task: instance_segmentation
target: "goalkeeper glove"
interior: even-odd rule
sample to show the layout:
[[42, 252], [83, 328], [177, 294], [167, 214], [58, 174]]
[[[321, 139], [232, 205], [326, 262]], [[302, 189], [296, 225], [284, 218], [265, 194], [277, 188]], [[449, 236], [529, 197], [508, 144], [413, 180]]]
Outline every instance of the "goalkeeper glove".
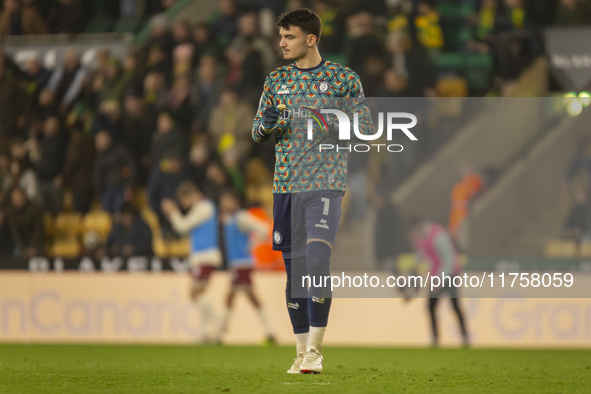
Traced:
[[276, 127], [277, 122], [279, 118], [279, 111], [274, 107], [267, 107], [263, 112], [263, 125], [264, 129], [272, 129]]

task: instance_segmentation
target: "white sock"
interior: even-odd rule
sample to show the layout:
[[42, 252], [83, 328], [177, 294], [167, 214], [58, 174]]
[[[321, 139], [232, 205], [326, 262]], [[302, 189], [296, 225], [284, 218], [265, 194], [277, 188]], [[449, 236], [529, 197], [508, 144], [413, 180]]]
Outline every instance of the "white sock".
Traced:
[[230, 309], [226, 309], [222, 315], [220, 322], [220, 326], [219, 330], [220, 336], [224, 334], [227, 331], [228, 325], [229, 320], [231, 315], [231, 311]]
[[322, 355], [322, 348], [323, 340], [326, 329], [326, 327], [310, 327], [309, 337], [307, 345], [306, 351], [310, 351], [311, 347], [315, 349]]
[[309, 336], [309, 332], [305, 332], [307, 333], [295, 334], [296, 344], [296, 351], [297, 355], [304, 354], [307, 349], [308, 342]]
[[264, 329], [267, 337], [269, 337], [273, 336], [273, 333], [270, 322], [266, 313], [264, 309], [261, 307], [262, 308], [258, 308], [258, 314]]
[[195, 304], [200, 312], [202, 319], [202, 324], [204, 332], [208, 332], [207, 327], [210, 322], [215, 326], [217, 326], [216, 317], [210, 302], [206, 297], [200, 296], [195, 300]]

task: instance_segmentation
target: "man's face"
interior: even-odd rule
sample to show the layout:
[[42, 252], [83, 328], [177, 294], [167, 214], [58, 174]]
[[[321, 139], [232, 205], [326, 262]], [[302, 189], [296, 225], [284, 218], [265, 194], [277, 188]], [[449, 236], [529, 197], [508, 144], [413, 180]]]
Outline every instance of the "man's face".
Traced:
[[293, 26], [286, 28], [281, 28], [279, 32], [281, 38], [280, 45], [283, 52], [284, 59], [289, 60], [297, 60], [305, 57], [308, 51], [315, 43], [314, 35], [305, 33], [298, 27]]

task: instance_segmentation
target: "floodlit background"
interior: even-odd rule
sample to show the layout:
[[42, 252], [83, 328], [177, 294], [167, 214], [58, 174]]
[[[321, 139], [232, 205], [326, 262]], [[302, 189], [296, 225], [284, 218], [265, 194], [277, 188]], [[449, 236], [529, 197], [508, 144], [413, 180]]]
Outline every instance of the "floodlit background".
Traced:
[[[250, 130], [265, 76], [282, 62], [274, 22], [280, 13], [307, 5], [324, 20], [320, 50], [325, 58], [349, 66], [359, 74], [370, 105], [385, 105], [388, 111], [419, 111], [418, 142], [396, 137], [405, 149], [402, 153], [372, 152], [351, 155], [342, 222], [332, 259], [333, 270], [388, 275], [416, 264], [403, 223], [410, 214], [419, 214], [448, 228], [466, 259], [467, 272], [571, 272], [584, 283], [589, 280], [591, 249], [591, 135], [588, 129], [591, 82], [591, 3], [586, 0], [418, 0], [326, 1], [236, 0], [77, 0], [65, 1], [2, 0], [0, 12], [0, 342], [110, 342], [192, 343], [202, 339], [198, 315], [188, 298], [188, 241], [174, 233], [160, 211], [160, 200], [172, 196], [180, 181], [191, 178], [216, 203], [223, 188], [235, 189], [245, 206], [270, 223], [272, 209], [273, 143], [253, 144]], [[510, 291], [492, 297], [462, 300], [474, 346], [590, 347], [591, 303], [586, 292], [575, 298], [517, 298], [524, 295]], [[346, 298], [334, 300], [326, 343], [346, 345], [427, 345], [430, 339], [425, 299], [405, 302], [394, 288], [380, 299]], [[283, 296], [285, 275], [280, 256], [272, 252], [270, 239], [256, 247], [256, 290], [269, 313], [279, 343], [291, 344], [292, 336]], [[253, 309], [240, 298], [226, 338], [226, 343], [258, 344], [264, 335]], [[122, 205], [146, 226], [132, 253], [113, 248]], [[215, 273], [207, 295], [220, 313], [231, 277], [222, 269]], [[440, 309], [442, 345], [457, 345], [461, 339], [445, 301]], [[117, 161], [101, 152], [98, 139], [117, 146]], [[15, 185], [25, 192], [15, 197]]]

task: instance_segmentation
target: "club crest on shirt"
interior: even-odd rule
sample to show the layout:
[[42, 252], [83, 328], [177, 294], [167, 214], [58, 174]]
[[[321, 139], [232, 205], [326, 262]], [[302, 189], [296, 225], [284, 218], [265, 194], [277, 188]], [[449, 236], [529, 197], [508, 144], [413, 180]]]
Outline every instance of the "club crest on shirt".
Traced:
[[321, 81], [318, 86], [318, 89], [320, 93], [325, 93], [328, 91], [329, 87], [329, 86], [328, 82], [324, 81]]
[[276, 244], [280, 244], [282, 242], [282, 238], [281, 234], [277, 231], [276, 230], [273, 234], [273, 239]]
[[281, 90], [278, 90], [277, 94], [289, 94], [290, 92], [286, 85], [281, 85]]

